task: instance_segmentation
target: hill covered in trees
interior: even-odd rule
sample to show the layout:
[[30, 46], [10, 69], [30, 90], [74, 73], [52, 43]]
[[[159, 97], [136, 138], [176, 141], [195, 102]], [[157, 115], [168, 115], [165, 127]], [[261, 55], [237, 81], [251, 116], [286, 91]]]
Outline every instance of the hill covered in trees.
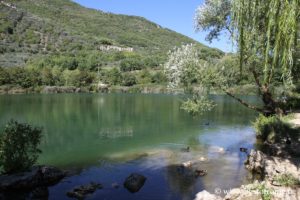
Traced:
[[[27, 87], [38, 85], [72, 85], [79, 80], [66, 80], [81, 74], [88, 74], [88, 80], [83, 80], [79, 85], [95, 82], [96, 75], [101, 81], [113, 85], [122, 84], [122, 75], [129, 79], [128, 83], [122, 85], [131, 85], [135, 83], [148, 83], [152, 81], [164, 81], [160, 65], [166, 61], [168, 51], [183, 44], [193, 43], [198, 45], [204, 59], [217, 59], [223, 56], [223, 52], [203, 45], [185, 36], [160, 26], [141, 17], [114, 14], [92, 9], [85, 8], [69, 0], [1, 0], [0, 5], [0, 67], [4, 67], [1, 71], [4, 77], [0, 79], [0, 84], [20, 84]], [[48, 77], [43, 80], [33, 81], [39, 83], [29, 83], [24, 84], [24, 80], [15, 81], [16, 77], [31, 77], [27, 74], [21, 74], [28, 69], [42, 74]], [[139, 76], [143, 76], [150, 73], [151, 77], [141, 81], [135, 80]], [[26, 65], [26, 69], [11, 69], [6, 67], [21, 67]], [[143, 74], [138, 73], [135, 71], [143, 71]], [[100, 72], [102, 78], [98, 77]], [[86, 79], [82, 77], [78, 79]]]

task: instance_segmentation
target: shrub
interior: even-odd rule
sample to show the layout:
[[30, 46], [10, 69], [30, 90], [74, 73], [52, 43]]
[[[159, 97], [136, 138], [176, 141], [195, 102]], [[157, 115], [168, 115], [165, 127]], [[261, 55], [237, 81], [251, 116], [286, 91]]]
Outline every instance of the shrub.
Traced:
[[10, 82], [10, 78], [9, 74], [5, 68], [0, 67], [0, 85], [2, 85], [9, 84]]
[[102, 75], [103, 76], [102, 78], [105, 83], [112, 85], [117, 85], [121, 83], [122, 75], [118, 68], [113, 68], [109, 70], [104, 72]]
[[144, 64], [141, 60], [141, 58], [137, 57], [130, 57], [132, 58], [127, 58], [121, 61], [120, 66], [121, 71], [126, 72], [136, 70], [140, 70], [144, 68]]
[[125, 86], [131, 86], [135, 85], [137, 81], [135, 76], [132, 74], [124, 74], [123, 77], [122, 85]]
[[139, 73], [138, 78], [138, 83], [141, 84], [146, 84], [151, 82], [151, 73], [146, 69], [144, 69]]
[[154, 83], [160, 84], [161, 83], [165, 83], [167, 82], [167, 78], [165, 74], [163, 72], [159, 71], [155, 73], [151, 78], [151, 82]]
[[277, 141], [282, 138], [282, 136], [286, 135], [286, 133], [291, 132], [291, 129], [289, 125], [284, 122], [279, 118], [275, 116], [271, 116], [267, 117], [263, 115], [259, 115], [259, 116], [253, 124], [256, 131], [257, 138], [259, 138], [263, 140], [263, 141], [267, 141], [273, 143]]
[[290, 174], [283, 174], [281, 175], [280, 175], [276, 177], [275, 178], [274, 180], [282, 186], [291, 186], [300, 185], [300, 180], [297, 179]]
[[41, 151], [38, 147], [40, 143], [42, 135], [42, 128], [33, 127], [25, 123], [23, 124], [13, 120], [11, 120], [6, 126], [4, 132], [0, 136], [0, 165], [5, 173], [13, 173], [23, 171], [29, 169], [37, 160], [38, 156]]
[[99, 43], [103, 45], [113, 45], [114, 42], [111, 40], [106, 38], [102, 38], [104, 39], [101, 39]]

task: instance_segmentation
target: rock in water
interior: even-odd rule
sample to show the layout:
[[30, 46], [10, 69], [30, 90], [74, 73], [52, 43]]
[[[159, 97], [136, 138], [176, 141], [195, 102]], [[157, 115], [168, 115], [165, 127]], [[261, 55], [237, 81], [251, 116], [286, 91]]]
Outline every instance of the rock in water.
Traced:
[[102, 185], [100, 184], [96, 184], [98, 183], [91, 182], [90, 184], [81, 186], [75, 188], [71, 191], [67, 192], [67, 196], [71, 198], [82, 199], [84, 199], [86, 195], [94, 193], [97, 189], [102, 189]]
[[65, 177], [65, 172], [62, 171], [54, 167], [40, 166], [35, 166], [30, 170], [26, 172], [22, 172], [14, 174], [8, 175], [1, 175], [0, 178], [0, 191], [11, 190], [30, 190], [38, 187], [45, 186], [49, 186], [55, 184]]
[[40, 168], [40, 170], [43, 176], [44, 184], [46, 185], [50, 185], [55, 184], [61, 180], [61, 179], [65, 177], [66, 173], [61, 171], [60, 169], [53, 167], [48, 166], [44, 166]]
[[196, 177], [203, 176], [207, 175], [207, 170], [200, 169], [196, 169], [195, 171], [195, 175]]
[[143, 186], [146, 180], [146, 179], [147, 178], [142, 175], [135, 173], [132, 174], [128, 177], [126, 179], [124, 183], [124, 187], [129, 191], [133, 193], [138, 192]]

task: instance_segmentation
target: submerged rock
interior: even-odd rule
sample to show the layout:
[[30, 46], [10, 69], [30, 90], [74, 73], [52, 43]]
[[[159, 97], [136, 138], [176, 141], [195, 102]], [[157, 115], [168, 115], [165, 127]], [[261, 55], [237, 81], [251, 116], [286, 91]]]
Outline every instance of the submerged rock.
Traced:
[[67, 192], [67, 196], [71, 198], [82, 199], [84, 199], [86, 195], [94, 193], [96, 190], [101, 189], [102, 189], [102, 185], [97, 183], [91, 182], [90, 184], [81, 186], [75, 188], [71, 191]]
[[204, 176], [207, 175], [207, 170], [200, 169], [196, 169], [195, 171], [195, 175], [196, 177], [200, 176]]
[[66, 173], [62, 171], [57, 168], [53, 167], [45, 166], [35, 166], [29, 171], [14, 174], [8, 175], [1, 175], [0, 178], [0, 191], [11, 190], [30, 190], [38, 187], [45, 186], [49, 186], [55, 184], [65, 177]]
[[128, 177], [126, 179], [124, 183], [124, 187], [129, 191], [133, 193], [138, 192], [143, 186], [146, 180], [146, 179], [147, 178], [142, 175], [135, 173], [132, 174]]

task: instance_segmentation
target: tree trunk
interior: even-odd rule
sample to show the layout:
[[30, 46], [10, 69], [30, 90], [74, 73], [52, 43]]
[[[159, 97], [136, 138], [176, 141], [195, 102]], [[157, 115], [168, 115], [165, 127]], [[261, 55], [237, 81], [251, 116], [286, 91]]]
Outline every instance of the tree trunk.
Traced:
[[285, 112], [279, 105], [279, 103], [274, 100], [272, 95], [267, 86], [265, 86], [265, 85], [261, 87], [261, 94], [262, 100], [264, 104], [264, 113], [262, 113], [266, 116], [277, 115], [281, 116], [286, 113]]

